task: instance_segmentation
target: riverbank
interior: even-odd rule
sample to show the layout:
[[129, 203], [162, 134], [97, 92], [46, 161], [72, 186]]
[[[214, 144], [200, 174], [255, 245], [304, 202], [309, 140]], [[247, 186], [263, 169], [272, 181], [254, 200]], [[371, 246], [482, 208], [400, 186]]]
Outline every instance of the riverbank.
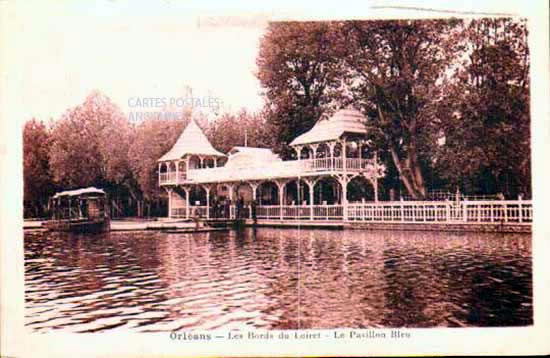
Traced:
[[[405, 223], [383, 222], [344, 222], [340, 220], [282, 220], [259, 219], [255, 222], [249, 218], [243, 222], [247, 226], [267, 227], [310, 228], [345, 230], [377, 230], [420, 231], [459, 232], [483, 232], [506, 233], [532, 233], [532, 223], [462, 223], [458, 222], [452, 223]], [[223, 227], [211, 227], [202, 222], [197, 225], [193, 220], [161, 218], [155, 219], [127, 218], [125, 219], [111, 221], [111, 231], [130, 231], [161, 230], [177, 232], [189, 232], [210, 231], [224, 229]], [[45, 229], [42, 225], [43, 221], [25, 220], [23, 230], [38, 230]]]
[[[163, 218], [153, 219], [131, 218], [121, 220], [111, 220], [111, 231], [132, 231], [155, 230], [174, 230], [205, 231], [205, 229], [209, 229], [200, 224], [198, 228], [195, 222], [188, 220]], [[23, 230], [36, 230], [45, 229], [43, 225], [44, 221], [34, 220], [24, 220]]]

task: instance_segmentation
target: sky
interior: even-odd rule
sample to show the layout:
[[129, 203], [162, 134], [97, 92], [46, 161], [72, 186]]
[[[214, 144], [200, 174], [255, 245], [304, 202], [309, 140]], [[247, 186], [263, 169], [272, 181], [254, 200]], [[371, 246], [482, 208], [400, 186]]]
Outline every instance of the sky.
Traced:
[[[164, 98], [177, 104], [179, 98], [215, 98], [224, 110], [235, 111], [243, 107], [253, 111], [262, 107], [261, 87], [255, 75], [257, 69], [255, 63], [259, 41], [267, 22], [260, 14], [245, 15], [243, 25], [233, 25], [239, 20], [231, 19], [233, 26], [222, 26], [223, 18], [214, 21], [215, 17], [201, 15], [193, 9], [141, 6], [137, 4], [98, 2], [104, 6], [92, 6], [88, 3], [58, 8], [58, 16], [41, 18], [32, 24], [22, 23], [17, 41], [26, 46], [20, 46], [18, 60], [24, 68], [21, 81], [22, 104], [27, 118], [34, 117], [44, 120], [58, 117], [68, 108], [83, 102], [86, 96], [95, 89], [109, 96], [126, 114], [130, 111], [150, 111], [144, 98]], [[200, 108], [206, 111], [212, 110], [213, 106], [200, 103]]]
[[[33, 117], [42, 120], [57, 119], [68, 109], [82, 103], [88, 94], [97, 89], [112, 99], [126, 114], [150, 110], [141, 99], [159, 98], [176, 103], [183, 98], [201, 98], [200, 109], [204, 112], [238, 111], [242, 108], [252, 111], [260, 110], [263, 104], [262, 89], [255, 75], [259, 42], [269, 19], [294, 18], [352, 18], [364, 13], [365, 17], [377, 15], [369, 5], [384, 7], [388, 1], [341, 1], [338, 6], [323, 6], [324, 2], [306, 3], [289, 0], [274, 2], [212, 0], [208, 1], [138, 0], [58, 1], [27, 1], [18, 2], [6, 17], [13, 20], [16, 37], [11, 38], [13, 47], [5, 45], [19, 71], [11, 71], [8, 75], [15, 78], [18, 93], [24, 94], [18, 99], [20, 110], [18, 114], [25, 121]], [[461, 11], [480, 6], [474, 1], [462, 1]], [[430, 8], [443, 8], [438, 2], [424, 0], [421, 4]], [[210, 98], [221, 106], [204, 105]], [[414, 7], [416, 1], [408, 1], [407, 5]], [[352, 2], [354, 7], [344, 5]]]

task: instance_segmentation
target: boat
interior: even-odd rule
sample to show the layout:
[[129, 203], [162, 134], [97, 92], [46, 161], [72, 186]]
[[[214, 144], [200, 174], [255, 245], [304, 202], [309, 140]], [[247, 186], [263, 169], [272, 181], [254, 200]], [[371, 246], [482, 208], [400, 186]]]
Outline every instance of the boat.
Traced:
[[54, 231], [89, 233], [105, 232], [110, 230], [110, 219], [108, 215], [106, 194], [102, 189], [98, 189], [94, 187], [88, 187], [79, 189], [60, 192], [55, 194], [49, 201], [49, 206], [51, 214], [51, 218], [47, 221], [43, 223], [44, 228]]

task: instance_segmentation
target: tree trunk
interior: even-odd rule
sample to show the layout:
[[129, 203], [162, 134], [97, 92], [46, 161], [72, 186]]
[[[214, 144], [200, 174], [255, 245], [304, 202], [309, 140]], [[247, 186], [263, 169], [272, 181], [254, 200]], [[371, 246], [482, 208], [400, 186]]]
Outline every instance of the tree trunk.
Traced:
[[424, 182], [420, 167], [416, 161], [415, 156], [416, 155], [410, 152], [408, 158], [408, 165], [403, 165], [394, 146], [390, 146], [390, 152], [394, 163], [398, 171], [401, 180], [410, 196], [414, 199], [424, 199], [426, 195], [426, 191], [424, 186]]

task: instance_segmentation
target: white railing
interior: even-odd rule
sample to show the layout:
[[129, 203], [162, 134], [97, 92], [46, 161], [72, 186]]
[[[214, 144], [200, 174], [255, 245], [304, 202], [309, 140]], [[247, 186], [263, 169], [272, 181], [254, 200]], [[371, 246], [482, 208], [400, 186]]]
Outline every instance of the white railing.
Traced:
[[225, 181], [233, 181], [247, 179], [254, 180], [258, 180], [276, 177], [294, 177], [310, 173], [342, 171], [346, 170], [352, 172], [362, 171], [374, 165], [374, 161], [370, 159], [346, 158], [345, 161], [341, 157], [336, 158], [321, 158], [298, 160], [276, 162], [260, 167], [236, 168], [228, 168], [222, 167], [210, 168], [190, 169], [185, 172], [165, 172], [159, 174], [159, 185], [174, 185], [188, 183], [196, 183], [216, 181], [220, 182]]
[[343, 206], [339, 205], [313, 205], [313, 220], [342, 220], [344, 211]]
[[369, 166], [374, 165], [374, 161], [370, 159], [346, 158], [345, 162], [346, 164], [344, 169], [344, 160], [339, 157], [334, 158], [321, 158], [300, 160], [299, 162], [301, 163], [303, 172], [320, 171], [344, 171], [344, 170], [352, 172], [357, 171], [361, 171], [369, 167]]
[[[194, 218], [198, 217], [203, 218], [207, 218], [207, 207], [205, 206], [190, 206], [188, 212], [189, 218]], [[187, 212], [186, 207], [180, 207], [172, 207], [171, 210], [171, 217], [178, 218], [186, 218], [187, 216]]]
[[308, 206], [286, 205], [283, 206], [275, 205], [269, 206], [258, 206], [256, 209], [256, 215], [258, 219], [300, 220], [304, 219], [323, 220], [343, 220], [343, 206], [339, 205], [322, 205]]
[[389, 222], [422, 223], [532, 223], [532, 201], [517, 201], [463, 201], [458, 203], [449, 201], [439, 202], [413, 202], [409, 201], [350, 204], [347, 208], [347, 220], [352, 221]]
[[[449, 201], [400, 201], [371, 203], [354, 203], [348, 204], [345, 209], [343, 205], [282, 205], [264, 205], [256, 207], [256, 218], [274, 220], [313, 220], [363, 222], [404, 223], [464, 223], [499, 224], [532, 223], [532, 201], [517, 201], [463, 201], [458, 203]], [[207, 206], [189, 206], [189, 217], [197, 217], [206, 218]], [[187, 212], [185, 207], [172, 208], [172, 217], [186, 217]], [[252, 212], [249, 206], [244, 206], [241, 217], [252, 218]], [[230, 206], [229, 214], [231, 219], [236, 218], [236, 206]], [[210, 218], [214, 217], [211, 211]]]
[[187, 178], [187, 173], [185, 172], [165, 172], [159, 174], [159, 183], [162, 184], [176, 184], [185, 182]]
[[274, 205], [270, 206], [258, 206], [256, 209], [256, 217], [259, 219], [281, 219], [281, 206], [277, 205]]
[[187, 209], [184, 207], [173, 207], [171, 210], [171, 217], [174, 218], [187, 218]]

